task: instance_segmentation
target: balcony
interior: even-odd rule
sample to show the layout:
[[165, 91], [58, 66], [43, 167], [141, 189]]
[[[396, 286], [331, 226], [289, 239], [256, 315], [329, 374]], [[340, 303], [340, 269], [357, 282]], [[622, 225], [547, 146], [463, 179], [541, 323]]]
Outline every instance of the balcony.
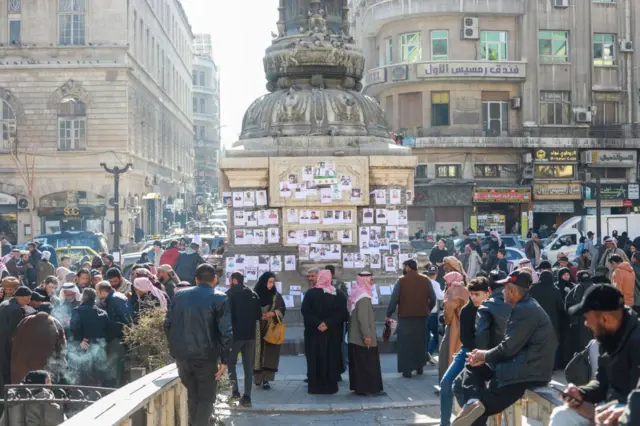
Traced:
[[393, 64], [375, 68], [366, 72], [363, 83], [364, 87], [363, 92], [370, 96], [377, 96], [382, 89], [393, 85], [409, 83], [439, 81], [494, 81], [499, 82], [512, 81], [516, 82], [525, 80], [527, 62], [521, 61], [446, 61], [428, 62], [424, 62]]
[[460, 0], [456, 1], [446, 0], [367, 0], [356, 10], [359, 15], [356, 19], [360, 21], [361, 28], [367, 36], [374, 36], [382, 26], [389, 22], [431, 14], [448, 14], [473, 15], [497, 15], [516, 16], [525, 14], [525, 0]]
[[216, 120], [216, 116], [212, 113], [208, 112], [195, 112], [195, 110], [192, 114], [192, 117], [195, 122], [196, 120], [203, 121], [214, 121]]

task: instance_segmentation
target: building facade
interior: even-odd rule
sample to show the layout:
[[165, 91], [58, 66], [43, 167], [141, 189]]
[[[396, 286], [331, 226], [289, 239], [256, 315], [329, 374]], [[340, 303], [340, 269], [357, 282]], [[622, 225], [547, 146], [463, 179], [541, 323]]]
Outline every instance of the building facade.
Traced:
[[[2, 131], [0, 155], [2, 232], [8, 233], [12, 240], [20, 242], [39, 234], [73, 229], [99, 231], [111, 236], [114, 230], [114, 206], [119, 205], [122, 237], [133, 236], [135, 230], [153, 233], [161, 232], [164, 205], [193, 193], [193, 128], [191, 103], [192, 45], [193, 34], [179, 0], [133, 0], [127, 3], [115, 0], [55, 0], [44, 2], [32, 0], [9, 0], [0, 7], [0, 96]], [[132, 164], [134, 168], [121, 176], [119, 204], [114, 198], [114, 179], [102, 169], [100, 162], [108, 166]]]
[[218, 191], [218, 162], [221, 145], [220, 102], [220, 85], [218, 69], [212, 57], [211, 34], [196, 34], [193, 45], [193, 107], [195, 158], [195, 188], [198, 195], [210, 194], [215, 197]]
[[[633, 49], [640, 40], [640, 5], [632, 0], [506, 0], [445, 2], [438, 0], [354, 0], [350, 1], [353, 31], [366, 56], [366, 74], [363, 92], [378, 99], [390, 126], [420, 158], [416, 174], [416, 200], [409, 214], [413, 231], [420, 229], [445, 234], [452, 228], [481, 228], [520, 233], [533, 226], [559, 224], [569, 215], [589, 213], [593, 203], [592, 178], [598, 173], [611, 196], [603, 205], [613, 213], [632, 211], [637, 204], [637, 150], [640, 146], [640, 54]], [[625, 195], [615, 189], [622, 187]]]

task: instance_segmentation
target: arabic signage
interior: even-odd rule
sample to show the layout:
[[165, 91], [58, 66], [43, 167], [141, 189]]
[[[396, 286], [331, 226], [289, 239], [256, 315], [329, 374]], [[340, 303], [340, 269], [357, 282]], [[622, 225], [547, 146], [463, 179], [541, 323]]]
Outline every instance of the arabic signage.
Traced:
[[566, 183], [536, 183], [534, 186], [534, 199], [539, 200], [580, 200], [582, 197], [582, 187], [580, 183], [574, 182], [570, 182]]
[[545, 148], [543, 149], [536, 149], [534, 157], [536, 162], [578, 162], [578, 151], [575, 149], [549, 149]]
[[454, 62], [447, 61], [445, 62], [429, 62], [417, 64], [416, 73], [418, 79], [458, 77], [477, 77], [507, 79], [514, 78], [521, 79], [526, 77], [526, 64], [519, 62], [472, 61]]
[[573, 201], [536, 201], [533, 205], [533, 213], [553, 213], [557, 214], [564, 213], [575, 213], [575, 207]]
[[528, 187], [508, 188], [510, 187], [477, 187], [474, 189], [473, 200], [477, 203], [528, 203], [531, 198], [531, 189]]
[[406, 65], [401, 65], [397, 66], [394, 66], [389, 69], [390, 73], [390, 80], [393, 81], [403, 81], [408, 79], [408, 66]]
[[[631, 200], [640, 198], [637, 184], [601, 184], [600, 195], [601, 200]], [[584, 200], [596, 200], [596, 185], [591, 183], [584, 185], [583, 189], [584, 191]]]
[[386, 73], [387, 69], [385, 68], [378, 68], [369, 71], [366, 76], [366, 84], [371, 85], [369, 84], [374, 84], [385, 83], [387, 74]]
[[[633, 203], [632, 200], [601, 200], [601, 208], [613, 208], [628, 207], [632, 207]], [[596, 200], [584, 200], [584, 208], [596, 208]]]
[[11, 205], [15, 206], [17, 203], [16, 197], [13, 196], [8, 194], [0, 193], [0, 205]]
[[590, 161], [593, 166], [629, 167], [636, 167], [637, 158], [636, 151], [632, 151], [628, 150], [624, 151], [620, 150], [590, 150], [585, 152], [586, 158], [590, 157]]

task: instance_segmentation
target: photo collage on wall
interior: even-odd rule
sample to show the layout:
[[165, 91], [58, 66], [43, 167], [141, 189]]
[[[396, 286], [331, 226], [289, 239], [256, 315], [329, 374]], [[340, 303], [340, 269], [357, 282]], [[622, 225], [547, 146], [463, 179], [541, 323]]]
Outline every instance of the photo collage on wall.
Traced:
[[[280, 210], [272, 208], [258, 209], [254, 207], [266, 207], [267, 203], [267, 194], [266, 190], [258, 190], [256, 191], [245, 191], [229, 193], [224, 193], [222, 198], [233, 207], [232, 215], [233, 233], [233, 241], [235, 245], [250, 245], [279, 244], [281, 240], [279, 223]], [[255, 209], [243, 209], [246, 207], [251, 208]]]
[[338, 173], [335, 162], [331, 161], [319, 161], [314, 164], [310, 164], [302, 166], [299, 173], [289, 173], [279, 184], [280, 196], [284, 198], [291, 198], [300, 200], [313, 199], [320, 199], [321, 204], [330, 204], [336, 201], [360, 201], [362, 194], [361, 188], [353, 187], [352, 182], [352, 176]]

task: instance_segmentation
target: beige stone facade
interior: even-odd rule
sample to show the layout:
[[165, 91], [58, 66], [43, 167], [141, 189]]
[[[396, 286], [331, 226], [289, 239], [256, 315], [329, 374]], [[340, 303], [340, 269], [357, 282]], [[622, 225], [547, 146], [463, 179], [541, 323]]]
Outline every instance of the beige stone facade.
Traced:
[[[41, 233], [69, 229], [89, 229], [103, 232], [111, 237], [113, 229], [113, 177], [103, 170], [99, 163], [122, 166], [131, 162], [134, 168], [120, 178], [120, 213], [123, 240], [133, 235], [136, 226], [148, 233], [161, 232], [164, 205], [193, 194], [193, 134], [191, 82], [192, 68], [191, 41], [193, 34], [178, 0], [153, 1], [135, 0], [128, 4], [107, 0], [59, 0], [44, 2], [21, 0], [0, 9], [0, 92], [3, 109], [2, 123], [5, 127], [0, 142], [0, 169], [3, 178], [0, 192], [15, 197], [20, 205], [11, 214], [9, 206], [0, 206], [3, 220], [18, 216], [13, 226], [14, 239], [21, 242]], [[80, 207], [78, 215], [65, 215], [65, 207]]]

